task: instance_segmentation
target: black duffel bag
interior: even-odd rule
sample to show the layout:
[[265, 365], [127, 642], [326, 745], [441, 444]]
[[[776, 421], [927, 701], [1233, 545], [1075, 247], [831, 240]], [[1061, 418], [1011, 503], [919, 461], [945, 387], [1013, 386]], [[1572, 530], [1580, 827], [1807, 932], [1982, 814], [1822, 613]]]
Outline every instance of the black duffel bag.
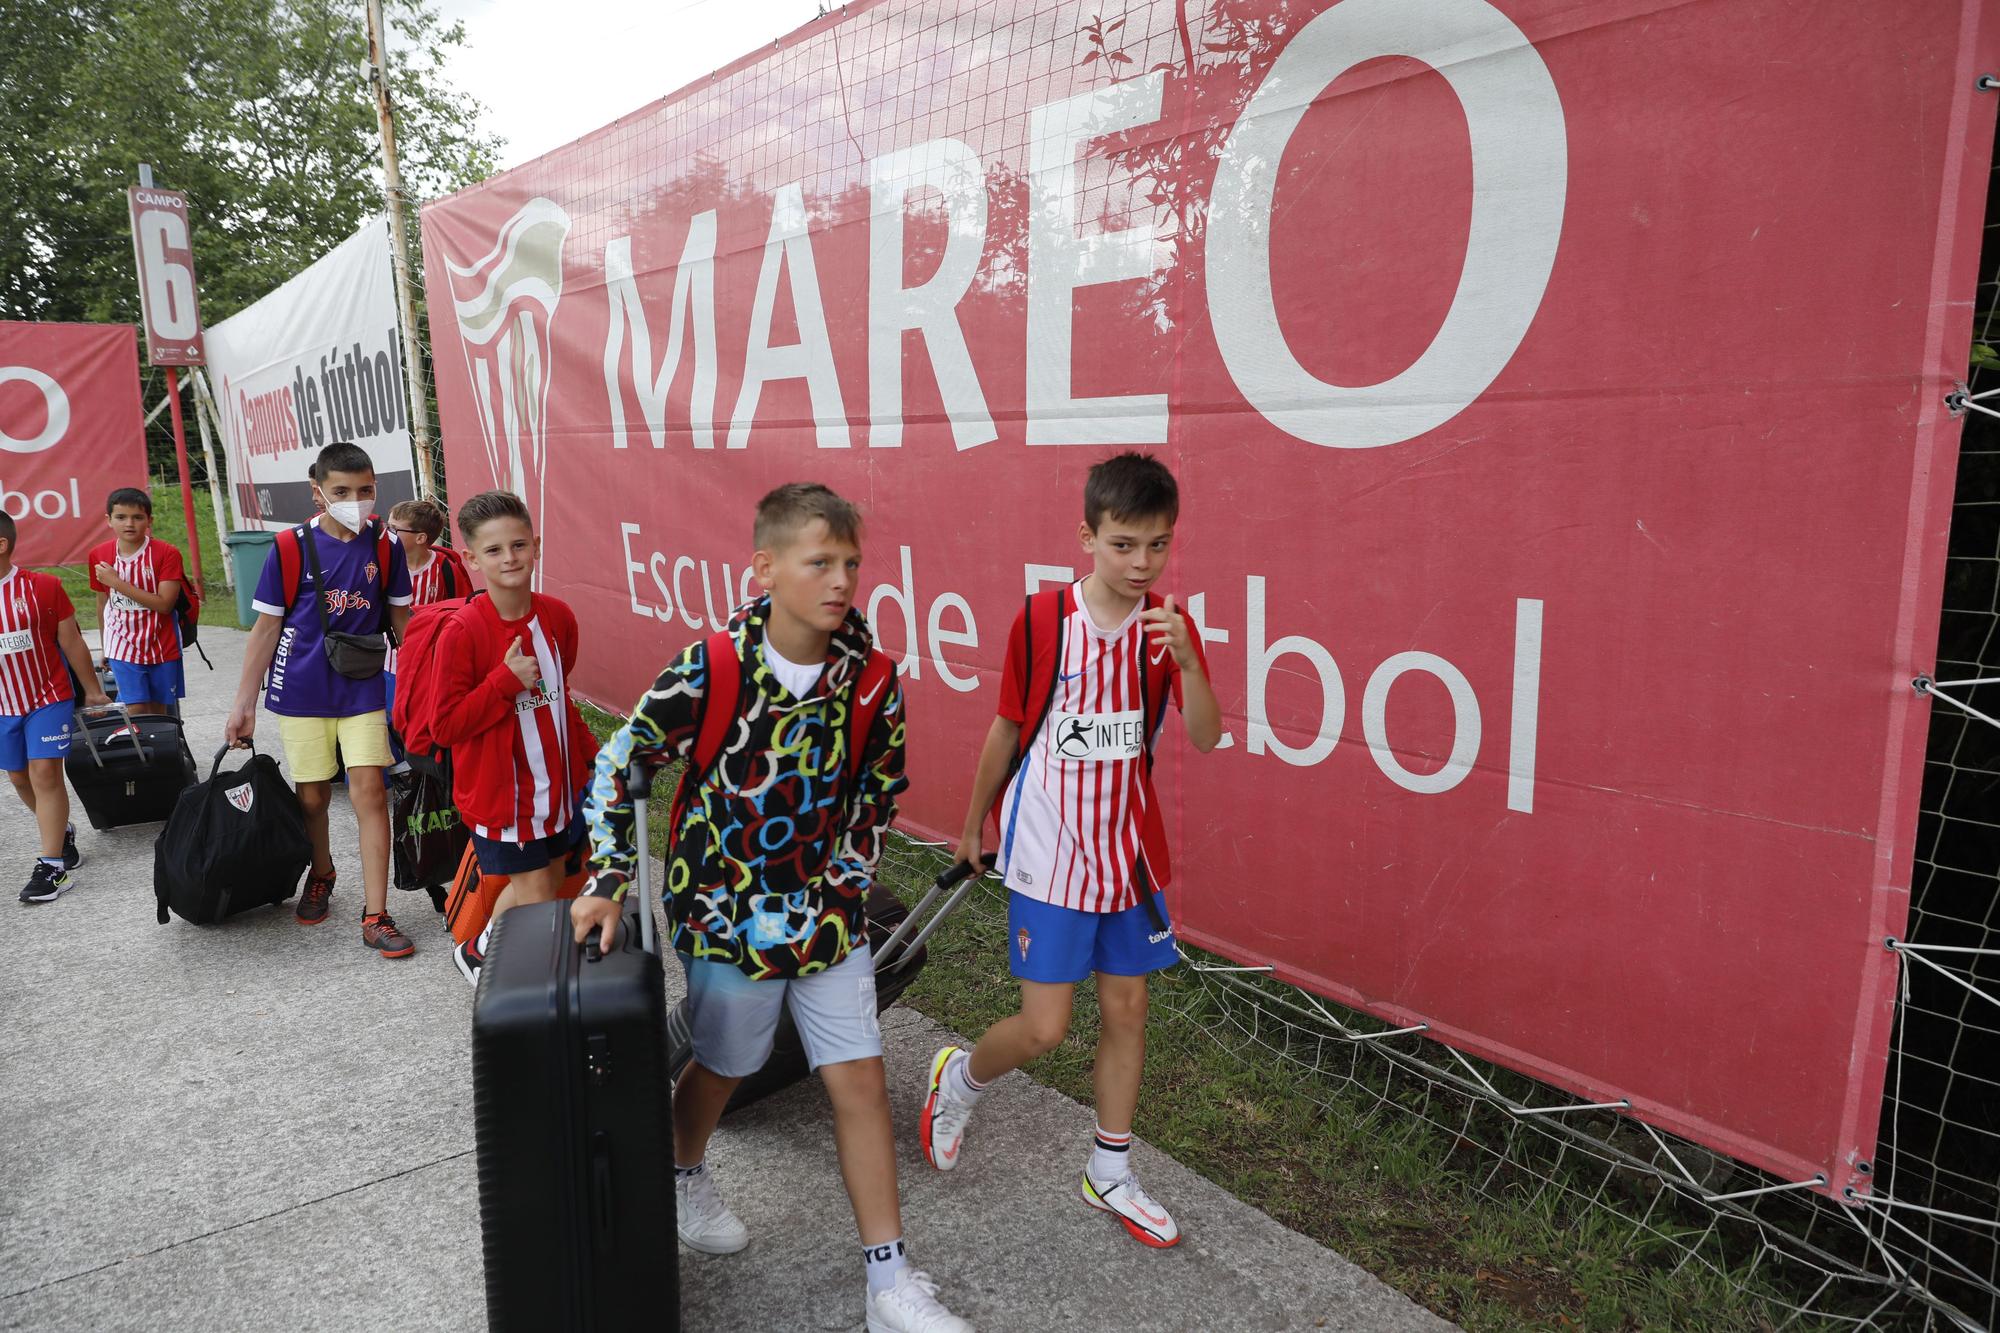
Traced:
[[195, 924], [210, 924], [249, 909], [290, 900], [310, 865], [312, 852], [301, 804], [272, 757], [256, 753], [252, 745], [250, 763], [226, 774], [219, 772], [228, 747], [218, 750], [209, 778], [185, 790], [155, 845], [155, 886], [158, 922], [166, 924], [170, 911]]

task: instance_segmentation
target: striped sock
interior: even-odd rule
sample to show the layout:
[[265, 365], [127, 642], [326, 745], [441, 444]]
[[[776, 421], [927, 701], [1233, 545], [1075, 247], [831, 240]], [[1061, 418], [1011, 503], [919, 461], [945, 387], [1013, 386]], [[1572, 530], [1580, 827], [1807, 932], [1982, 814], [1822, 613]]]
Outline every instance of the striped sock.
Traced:
[[951, 1061], [946, 1070], [944, 1082], [955, 1098], [968, 1105], [974, 1104], [991, 1084], [976, 1081], [970, 1074], [970, 1053], [961, 1053], [957, 1058]]
[[1130, 1132], [1112, 1133], [1099, 1124], [1097, 1128], [1094, 1149], [1088, 1169], [1093, 1184], [1103, 1188], [1114, 1184], [1126, 1174], [1129, 1168]]

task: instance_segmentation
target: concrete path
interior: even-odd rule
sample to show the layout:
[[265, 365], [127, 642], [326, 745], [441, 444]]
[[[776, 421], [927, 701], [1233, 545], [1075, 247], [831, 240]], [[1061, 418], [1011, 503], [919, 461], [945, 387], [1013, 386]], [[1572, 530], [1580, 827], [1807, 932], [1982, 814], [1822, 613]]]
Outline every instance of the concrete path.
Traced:
[[[447, 960], [448, 935], [421, 895], [394, 895], [392, 909], [420, 947], [416, 958], [390, 963], [359, 944], [359, 871], [352, 811], [336, 799], [333, 837], [341, 878], [327, 924], [301, 928], [287, 910], [261, 909], [214, 928], [155, 924], [151, 883], [153, 826], [96, 833], [75, 813], [86, 858], [79, 888], [50, 906], [0, 901], [0, 1329], [479, 1329], [485, 1320], [467, 1046], [471, 993]], [[1173, 1207], [1189, 1239], [1172, 1252], [1148, 1251], [1074, 1197], [1078, 1152], [1094, 1122], [1089, 1110], [1018, 1075], [1000, 1085], [981, 1108], [963, 1168], [947, 1177], [925, 1168], [915, 1147], [915, 1119], [928, 1056], [951, 1035], [916, 1013], [893, 1008], [884, 1022], [910, 1243], [917, 1262], [942, 1280], [950, 1305], [986, 1330], [1443, 1329], [1450, 1327], [1325, 1248], [1288, 1230], [1142, 1143], [1134, 1151], [1148, 1189]], [[754, 1237], [748, 1252], [720, 1260], [682, 1252], [683, 1311], [688, 1330], [858, 1329], [863, 1322], [860, 1256], [835, 1164], [827, 1102], [815, 1081], [724, 1122], [710, 1160]], [[190, 668], [189, 739], [206, 776], [246, 636], [210, 627], [202, 637], [217, 670]], [[0, 868], [24, 881], [36, 846], [27, 814], [0, 792]]]

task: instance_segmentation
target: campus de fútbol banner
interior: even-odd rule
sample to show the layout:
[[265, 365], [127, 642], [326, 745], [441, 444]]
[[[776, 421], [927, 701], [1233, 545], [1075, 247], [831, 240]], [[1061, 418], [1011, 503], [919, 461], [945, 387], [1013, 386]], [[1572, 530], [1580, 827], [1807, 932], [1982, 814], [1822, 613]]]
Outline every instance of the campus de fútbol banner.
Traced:
[[376, 464], [379, 509], [415, 494], [406, 373], [395, 305], [387, 218], [378, 217], [281, 286], [235, 316], [206, 330], [207, 361], [227, 452], [232, 510], [238, 529], [281, 528], [310, 519], [315, 511], [307, 470], [323, 445], [344, 439], [364, 447]]
[[904, 665], [912, 715], [906, 827], [957, 832], [1011, 622], [1027, 589], [1083, 572], [1076, 534], [1086, 467], [1124, 447], [1168, 460], [1184, 487], [1170, 590], [1199, 622], [1227, 721], [1222, 750], [1199, 757], [1169, 728], [1160, 759], [1184, 938], [1462, 1050], [1478, 1053], [1802, 1183], [1868, 1191], [1907, 898], [1927, 707], [1910, 682], [1933, 661], [1958, 425], [1943, 402], [1965, 363], [1995, 103], [1976, 75], [2000, 66], [1999, 19], [1975, 0], [1868, 5], [1642, 0], [1332, 0], [954, 5], [853, 3], [764, 51], [422, 214], [437, 385], [453, 495], [504, 484], [532, 501], [546, 545], [543, 584], [575, 605], [585, 633], [576, 680], [605, 705], [627, 709], [661, 664], [747, 594], [753, 501], [774, 483], [818, 478], [862, 501], [870, 516], [861, 604]]

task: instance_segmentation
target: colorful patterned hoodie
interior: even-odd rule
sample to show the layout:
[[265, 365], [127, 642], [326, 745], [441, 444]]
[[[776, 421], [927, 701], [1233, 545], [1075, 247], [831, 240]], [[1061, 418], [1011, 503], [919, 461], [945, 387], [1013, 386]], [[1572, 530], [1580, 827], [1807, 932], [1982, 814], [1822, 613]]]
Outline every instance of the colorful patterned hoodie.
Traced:
[[[864, 764], [850, 785], [846, 757], [849, 701], [873, 642], [865, 619], [853, 609], [833, 638], [813, 697], [797, 700], [774, 678], [760, 651], [770, 607], [768, 596], [737, 610], [729, 624], [736, 652], [723, 669], [742, 672], [738, 725], [729, 732], [723, 751], [669, 833], [666, 876], [672, 945], [687, 956], [730, 963], [755, 980], [809, 975], [842, 961], [862, 936], [863, 908], [904, 778], [905, 721], [900, 685], [894, 674], [864, 746]], [[622, 728], [600, 750], [584, 811], [593, 847], [590, 895], [621, 899], [634, 869], [632, 802], [622, 778], [635, 756], [658, 766], [688, 757], [696, 740], [710, 667], [706, 638], [691, 645], [661, 673]]]

